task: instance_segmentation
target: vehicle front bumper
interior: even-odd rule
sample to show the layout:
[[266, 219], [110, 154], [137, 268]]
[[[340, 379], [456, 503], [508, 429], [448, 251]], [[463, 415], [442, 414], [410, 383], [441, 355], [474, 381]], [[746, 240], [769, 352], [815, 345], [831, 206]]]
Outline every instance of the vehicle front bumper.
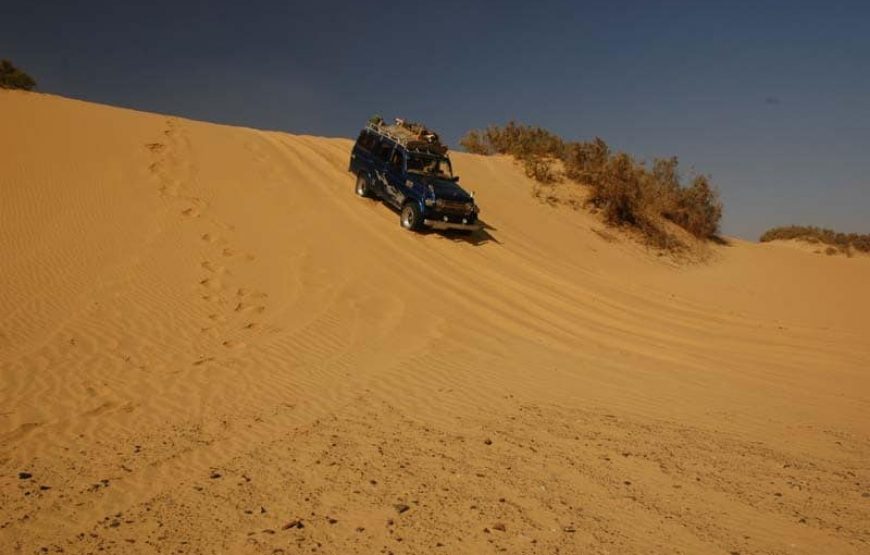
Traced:
[[428, 227], [438, 230], [460, 230], [475, 231], [481, 229], [482, 225], [478, 222], [470, 223], [460, 223], [431, 219], [424, 219], [423, 224]]

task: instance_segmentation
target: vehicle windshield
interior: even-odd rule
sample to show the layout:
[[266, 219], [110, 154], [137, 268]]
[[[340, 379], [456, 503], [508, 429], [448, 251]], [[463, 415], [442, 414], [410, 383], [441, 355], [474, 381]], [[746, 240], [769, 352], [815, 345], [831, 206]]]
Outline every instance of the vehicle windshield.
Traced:
[[431, 156], [412, 155], [408, 157], [407, 166], [407, 171], [427, 175], [431, 175], [450, 179], [452, 176], [452, 169], [449, 159]]

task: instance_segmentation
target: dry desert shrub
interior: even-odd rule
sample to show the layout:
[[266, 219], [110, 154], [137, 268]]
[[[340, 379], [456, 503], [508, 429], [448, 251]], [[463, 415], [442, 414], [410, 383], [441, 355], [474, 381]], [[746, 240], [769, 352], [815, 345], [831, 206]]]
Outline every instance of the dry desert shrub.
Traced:
[[508, 154], [522, 160], [534, 157], [548, 157], [561, 158], [561, 151], [563, 147], [563, 140], [556, 135], [540, 127], [521, 124], [512, 121], [502, 127], [491, 126], [484, 130], [471, 130], [461, 139], [460, 144], [469, 152], [480, 154]]
[[597, 137], [591, 141], [566, 142], [560, 137], [540, 127], [520, 124], [512, 121], [502, 127], [492, 125], [484, 130], [470, 130], [460, 142], [468, 152], [480, 154], [508, 154], [522, 162], [528, 176], [542, 183], [553, 183], [565, 179], [587, 186], [590, 192], [588, 203], [602, 212], [606, 221], [613, 226], [628, 226], [640, 231], [649, 243], [667, 249], [677, 248], [683, 243], [666, 230], [663, 220], [669, 220], [692, 235], [702, 239], [713, 239], [718, 232], [723, 208], [717, 192], [706, 175], [695, 175], [688, 186], [682, 183], [677, 158], [655, 159], [649, 168], [626, 153], [612, 151], [605, 141]]
[[555, 167], [556, 162], [553, 158], [543, 157], [532, 157], [523, 159], [524, 169], [527, 176], [543, 184], [550, 184], [556, 182], [559, 178], [558, 173]]
[[844, 233], [825, 228], [821, 228], [813, 226], [796, 226], [792, 225], [772, 228], [766, 231], [760, 238], [761, 243], [776, 240], [789, 240], [794, 239], [812, 243], [819, 243], [835, 247], [849, 255], [853, 250], [866, 253], [870, 252], [870, 234]]

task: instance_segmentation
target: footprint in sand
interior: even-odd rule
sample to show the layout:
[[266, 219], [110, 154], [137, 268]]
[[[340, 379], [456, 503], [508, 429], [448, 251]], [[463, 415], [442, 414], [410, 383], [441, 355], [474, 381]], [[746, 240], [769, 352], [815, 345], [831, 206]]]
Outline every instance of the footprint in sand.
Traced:
[[84, 416], [97, 416], [114, 409], [118, 404], [114, 402], [109, 401], [101, 403], [99, 406], [87, 411], [81, 414]]
[[[230, 247], [225, 247], [222, 252], [224, 257], [232, 257], [241, 254], [237, 250]], [[246, 261], [252, 261], [256, 259], [255, 254], [247, 253], [243, 255]]]
[[246, 288], [238, 288], [236, 293], [236, 297], [242, 298], [247, 297], [258, 299], [267, 298], [268, 294], [263, 292], [251, 290]]
[[240, 341], [232, 340], [227, 340], [222, 343], [224, 347], [231, 349], [240, 349], [246, 347], [246, 343]]
[[213, 313], [208, 316], [209, 319], [216, 322], [225, 322], [226, 318], [222, 315], [221, 314]]
[[222, 289], [222, 284], [218, 279], [208, 278], [200, 280], [199, 284], [204, 287], [206, 287], [215, 291]]
[[243, 326], [243, 329], [250, 330], [252, 330], [260, 327], [260, 324], [255, 322], [250, 322]]
[[178, 190], [177, 186], [171, 186], [163, 185], [158, 189], [162, 195], [168, 196], [176, 198], [178, 197]]
[[191, 217], [196, 218], [200, 216], [201, 214], [198, 208], [194, 207], [190, 207], [182, 211], [181, 214], [187, 217]]
[[260, 313], [264, 312], [266, 307], [261, 305], [249, 305], [243, 302], [238, 302], [234, 309], [235, 312], [247, 313], [248, 312]]
[[202, 240], [209, 243], [213, 243], [217, 240], [216, 239], [214, 235], [210, 233], [203, 233], [205, 234], [201, 235], [201, 240]]
[[229, 273], [226, 267], [221, 265], [217, 265], [209, 261], [204, 261], [199, 265], [205, 270], [212, 273], [219, 274], [225, 274]]

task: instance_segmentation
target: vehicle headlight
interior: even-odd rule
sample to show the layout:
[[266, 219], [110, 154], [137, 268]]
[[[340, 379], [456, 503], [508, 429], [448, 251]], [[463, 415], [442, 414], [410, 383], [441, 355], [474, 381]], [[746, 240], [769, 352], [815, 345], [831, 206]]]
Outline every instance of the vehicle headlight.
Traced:
[[424, 198], [424, 203], [426, 206], [430, 206], [430, 207], [436, 204], [436, 203], [435, 199], [430, 198], [426, 198], [425, 200]]

